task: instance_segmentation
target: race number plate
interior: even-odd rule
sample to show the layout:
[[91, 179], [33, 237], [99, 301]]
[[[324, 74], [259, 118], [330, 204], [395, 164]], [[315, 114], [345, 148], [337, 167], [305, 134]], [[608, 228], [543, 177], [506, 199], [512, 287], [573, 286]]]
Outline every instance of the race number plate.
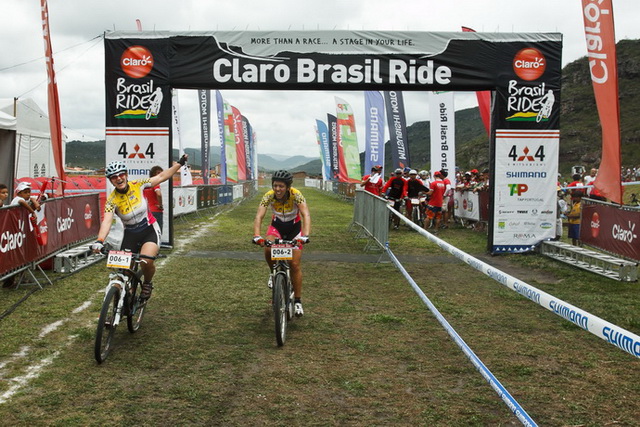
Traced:
[[130, 252], [120, 251], [110, 251], [107, 257], [107, 267], [112, 268], [129, 268], [131, 265], [131, 261], [132, 257]]
[[272, 260], [292, 260], [293, 256], [293, 247], [288, 245], [271, 245], [271, 256]]

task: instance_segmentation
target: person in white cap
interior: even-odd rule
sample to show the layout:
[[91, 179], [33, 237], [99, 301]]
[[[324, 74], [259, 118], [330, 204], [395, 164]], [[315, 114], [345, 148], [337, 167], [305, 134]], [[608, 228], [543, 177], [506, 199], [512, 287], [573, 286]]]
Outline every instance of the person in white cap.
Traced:
[[27, 209], [30, 213], [30, 214], [35, 216], [35, 212], [40, 210], [40, 205], [35, 197], [31, 197], [31, 184], [23, 181], [18, 184], [15, 191], [16, 195], [9, 205], [20, 205]]

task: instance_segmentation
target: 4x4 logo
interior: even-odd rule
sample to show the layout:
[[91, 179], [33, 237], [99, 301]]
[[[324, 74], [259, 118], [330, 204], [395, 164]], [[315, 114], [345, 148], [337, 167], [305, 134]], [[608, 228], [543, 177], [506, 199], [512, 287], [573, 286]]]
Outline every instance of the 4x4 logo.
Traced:
[[154, 143], [149, 143], [149, 144], [144, 152], [145, 153], [141, 152], [141, 148], [139, 144], [137, 144], [133, 147], [134, 151], [130, 153], [127, 149], [127, 143], [123, 142], [118, 150], [118, 154], [125, 158], [131, 159], [138, 158], [144, 159], [148, 157], [149, 158], [153, 159], [155, 154], [154, 149]]
[[518, 153], [516, 145], [513, 145], [510, 150], [508, 156], [514, 161], [535, 161], [537, 158], [539, 161], [543, 161], [545, 157], [544, 150], [544, 146], [540, 145], [536, 151], [532, 156], [528, 147], [526, 146]]

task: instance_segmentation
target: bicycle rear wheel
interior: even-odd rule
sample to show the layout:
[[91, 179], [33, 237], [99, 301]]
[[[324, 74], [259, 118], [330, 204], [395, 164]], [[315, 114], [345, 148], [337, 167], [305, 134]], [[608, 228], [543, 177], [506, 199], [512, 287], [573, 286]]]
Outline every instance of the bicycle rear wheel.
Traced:
[[111, 343], [116, 327], [113, 323], [117, 309], [120, 289], [114, 286], [108, 290], [108, 291], [103, 302], [96, 331], [94, 350], [95, 359], [98, 363], [102, 363], [107, 357], [111, 347]]
[[140, 299], [141, 288], [139, 280], [131, 279], [130, 290], [127, 303], [129, 308], [127, 316], [127, 325], [128, 329], [131, 333], [135, 333], [140, 328], [146, 307], [148, 301], [142, 302]]
[[273, 308], [274, 314], [276, 339], [278, 346], [283, 346], [286, 340], [287, 322], [287, 306], [286, 283], [286, 274], [276, 274], [273, 283]]

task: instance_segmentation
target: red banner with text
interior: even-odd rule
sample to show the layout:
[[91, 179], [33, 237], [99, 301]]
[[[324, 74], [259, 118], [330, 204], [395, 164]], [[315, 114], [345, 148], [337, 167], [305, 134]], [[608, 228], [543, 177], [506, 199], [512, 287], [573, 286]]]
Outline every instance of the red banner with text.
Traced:
[[20, 268], [43, 259], [70, 244], [88, 239], [97, 235], [100, 222], [99, 197], [96, 193], [86, 195], [66, 197], [52, 199], [42, 204], [41, 210], [38, 214], [37, 226], [41, 237], [41, 244], [37, 241], [34, 226], [30, 220], [28, 211], [19, 205], [0, 209], [0, 275]]
[[640, 261], [640, 216], [640, 210], [627, 207], [620, 207], [605, 203], [600, 203], [582, 199], [582, 214], [580, 230], [580, 238], [583, 243], [593, 247], [602, 249], [611, 253], [635, 260]]

